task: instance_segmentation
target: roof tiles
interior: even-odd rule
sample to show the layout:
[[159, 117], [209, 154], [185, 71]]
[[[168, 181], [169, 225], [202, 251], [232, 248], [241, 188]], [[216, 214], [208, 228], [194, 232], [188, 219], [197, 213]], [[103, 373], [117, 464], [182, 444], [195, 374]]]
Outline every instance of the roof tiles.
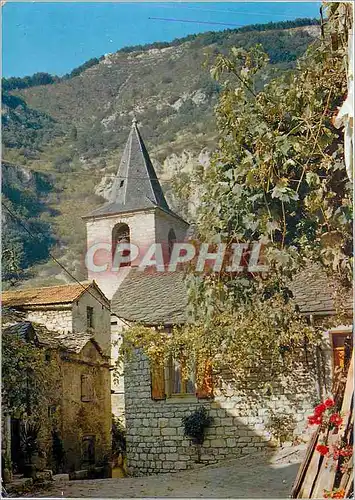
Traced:
[[[125, 320], [153, 325], [162, 325], [181, 324], [188, 321], [187, 311], [188, 303], [188, 295], [184, 280], [185, 273], [181, 271], [171, 272], [159, 272], [150, 270], [140, 271], [136, 268], [132, 268], [116, 292], [111, 301], [113, 313]], [[326, 276], [325, 272], [316, 265], [311, 265], [300, 272], [294, 279], [290, 286], [294, 296], [295, 301], [299, 307], [302, 314], [328, 315], [337, 313], [334, 301], [334, 287], [332, 281]], [[352, 294], [350, 290], [343, 302], [343, 306], [350, 311], [352, 307]]]
[[169, 208], [145, 145], [141, 136], [135, 120], [134, 119], [132, 126], [122, 157], [117, 174], [112, 185], [109, 202], [91, 212], [87, 217], [94, 216], [100, 216], [133, 211], [158, 207], [167, 212], [172, 213]]
[[18, 289], [11, 291], [6, 291], [2, 293], [2, 304], [8, 306], [31, 306], [56, 304], [71, 303], [76, 300], [87, 290], [92, 286], [93, 282], [83, 282], [80, 284], [78, 283], [54, 286], [28, 289]]

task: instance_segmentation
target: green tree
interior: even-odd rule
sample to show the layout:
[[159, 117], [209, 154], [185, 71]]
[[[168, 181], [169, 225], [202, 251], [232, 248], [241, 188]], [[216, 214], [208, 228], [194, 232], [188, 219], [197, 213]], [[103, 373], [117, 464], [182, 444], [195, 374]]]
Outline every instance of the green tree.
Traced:
[[12, 413], [16, 418], [30, 417], [35, 420], [40, 415], [47, 412], [48, 402], [53, 397], [54, 369], [53, 363], [45, 361], [44, 349], [38, 347], [35, 343], [21, 338], [18, 334], [13, 332], [11, 329], [4, 329], [2, 333], [2, 399], [4, 407]]
[[[291, 278], [307, 262], [315, 262], [339, 278], [339, 289], [351, 283], [352, 257], [352, 213], [351, 185], [344, 166], [343, 134], [333, 126], [332, 119], [346, 92], [345, 55], [351, 12], [339, 23], [340, 12], [334, 8], [331, 20], [327, 24], [324, 38], [313, 45], [298, 65], [296, 71], [273, 80], [257, 94], [256, 81], [269, 59], [259, 46], [249, 49], [233, 48], [229, 56], [219, 55], [211, 72], [222, 85], [216, 116], [220, 139], [210, 167], [197, 180], [204, 190], [197, 216], [197, 240], [211, 243], [262, 242], [269, 272], [256, 275], [245, 271], [237, 275], [211, 273], [203, 276], [190, 272], [188, 276], [189, 303], [193, 321], [166, 338], [156, 332], [137, 326], [130, 330], [126, 338], [132, 345], [142, 345], [149, 357], [158, 358], [185, 348], [194, 362], [207, 357], [218, 368], [227, 367], [237, 380], [242, 380], [257, 369], [268, 373], [272, 381], [280, 372], [291, 372], [300, 359], [300, 348], [318, 341], [317, 331], [310, 327], [298, 313], [289, 286]], [[338, 48], [331, 47], [335, 32], [338, 39]]]

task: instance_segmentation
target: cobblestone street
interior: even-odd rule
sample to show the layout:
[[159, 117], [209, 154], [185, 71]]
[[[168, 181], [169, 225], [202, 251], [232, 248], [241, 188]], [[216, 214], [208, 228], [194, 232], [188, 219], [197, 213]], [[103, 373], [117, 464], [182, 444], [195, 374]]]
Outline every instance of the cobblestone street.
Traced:
[[191, 471], [153, 476], [117, 479], [107, 479], [66, 482], [62, 484], [55, 484], [48, 490], [39, 492], [31, 496], [42, 497], [133, 498], [147, 497], [204, 498], [286, 498], [289, 494], [305, 448], [296, 447], [282, 450], [274, 455], [269, 454], [263, 457], [250, 456], [240, 459], [223, 462], [218, 465], [202, 467]]

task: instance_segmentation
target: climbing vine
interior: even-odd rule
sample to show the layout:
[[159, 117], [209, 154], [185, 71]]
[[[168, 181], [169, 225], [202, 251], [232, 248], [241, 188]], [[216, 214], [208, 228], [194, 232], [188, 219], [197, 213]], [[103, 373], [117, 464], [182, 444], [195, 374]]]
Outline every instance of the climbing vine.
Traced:
[[298, 312], [290, 290], [290, 280], [306, 264], [313, 262], [337, 278], [340, 292], [352, 283], [352, 186], [345, 169], [342, 131], [334, 127], [333, 120], [346, 95], [347, 39], [352, 16], [350, 4], [329, 4], [328, 18], [318, 39], [299, 62], [297, 68], [270, 82], [258, 93], [255, 83], [261, 79], [268, 59], [260, 45], [248, 50], [234, 48], [228, 56], [218, 54], [211, 75], [220, 82], [221, 90], [216, 116], [220, 139], [209, 168], [196, 175], [202, 194], [196, 217], [196, 239], [210, 243], [241, 243], [260, 242], [263, 246], [263, 257], [269, 267], [269, 271], [256, 275], [246, 271], [235, 275], [213, 273], [202, 275], [191, 270], [186, 274], [191, 322], [166, 334], [136, 325], [127, 332], [128, 345], [141, 346], [150, 358], [155, 360], [186, 351], [194, 364], [201, 357], [211, 359], [215, 372], [227, 365], [235, 378], [241, 380], [256, 369], [267, 371], [271, 378], [284, 371], [291, 371], [301, 358], [300, 353], [318, 341], [319, 333], [304, 320]]

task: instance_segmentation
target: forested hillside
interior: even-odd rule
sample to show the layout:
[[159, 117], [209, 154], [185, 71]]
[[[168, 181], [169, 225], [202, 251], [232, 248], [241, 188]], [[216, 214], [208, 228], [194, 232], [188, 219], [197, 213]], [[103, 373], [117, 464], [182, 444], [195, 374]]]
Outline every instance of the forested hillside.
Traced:
[[[36, 172], [44, 186], [35, 182], [30, 189], [31, 194], [37, 199], [41, 209], [24, 208], [21, 183], [7, 173], [3, 177], [4, 202], [28, 224], [34, 224], [32, 219], [41, 220], [40, 231], [45, 234], [46, 244], [37, 252], [35, 243], [20, 231], [15, 238], [9, 238], [9, 231], [16, 231], [6, 215], [5, 233], [7, 256], [16, 255], [19, 280], [29, 278], [35, 274], [37, 283], [51, 283], [63, 279], [63, 273], [48, 257], [49, 247], [80, 280], [85, 272], [82, 261], [85, 244], [85, 228], [80, 216], [103, 201], [112, 174], [116, 171], [133, 115], [137, 117], [143, 135], [163, 185], [172, 190], [169, 180], [184, 169], [184, 158], [188, 157], [192, 167], [201, 151], [212, 151], [216, 144], [217, 136], [214, 113], [220, 87], [210, 76], [210, 68], [217, 53], [227, 53], [232, 46], [248, 48], [260, 43], [269, 56], [270, 62], [258, 82], [256, 91], [278, 73], [293, 70], [297, 60], [320, 33], [315, 20], [300, 20], [289, 23], [279, 23], [194, 35], [173, 42], [128, 48], [91, 60], [62, 78], [40, 72], [32, 77], [6, 79], [3, 88], [3, 158], [7, 162], [6, 172], [19, 167], [31, 177]], [[11, 253], [7, 248], [16, 245], [16, 252]], [[13, 278], [12, 270], [4, 279]], [[179, 203], [175, 200], [175, 208], [179, 209]], [[170, 200], [175, 199], [171, 191]]]

